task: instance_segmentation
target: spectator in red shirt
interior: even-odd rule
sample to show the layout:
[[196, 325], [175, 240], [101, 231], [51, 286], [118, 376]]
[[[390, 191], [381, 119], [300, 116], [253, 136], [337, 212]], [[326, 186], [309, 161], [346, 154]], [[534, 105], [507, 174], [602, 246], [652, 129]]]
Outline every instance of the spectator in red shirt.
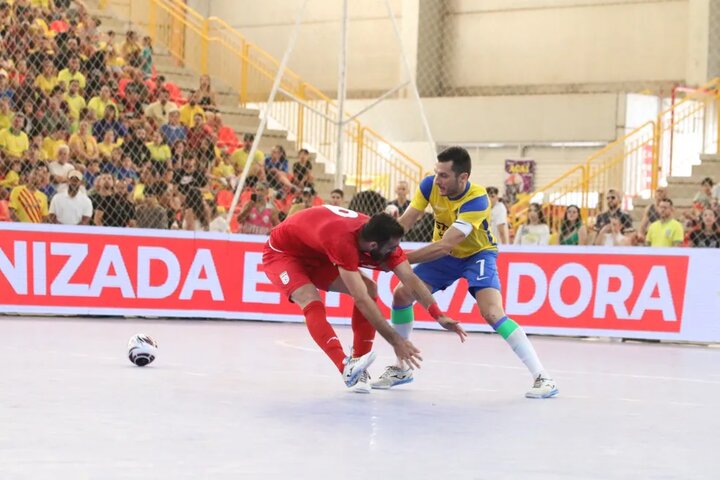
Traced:
[[194, 127], [187, 129], [187, 146], [190, 152], [197, 153], [200, 149], [202, 141], [205, 139], [211, 140], [214, 145], [214, 140], [211, 129], [205, 124], [203, 115], [199, 114], [194, 114]]

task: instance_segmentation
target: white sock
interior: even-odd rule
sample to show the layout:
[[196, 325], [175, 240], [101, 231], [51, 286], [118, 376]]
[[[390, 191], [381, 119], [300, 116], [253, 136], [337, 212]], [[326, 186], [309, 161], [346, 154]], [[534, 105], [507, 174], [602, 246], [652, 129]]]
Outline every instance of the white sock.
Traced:
[[[393, 324], [393, 327], [398, 334], [404, 339], [408, 340], [413, 329], [413, 322], [407, 322], [409, 323], [397, 324]], [[403, 370], [405, 370], [407, 367], [398, 360], [396, 360], [395, 366]]]
[[506, 338], [507, 343], [511, 346], [512, 350], [525, 365], [531, 373], [534, 379], [541, 374], [545, 377], [547, 375], [532, 345], [524, 331], [518, 327]]
[[408, 340], [413, 329], [413, 321], [401, 324], [393, 324], [393, 327], [398, 334], [404, 339]]

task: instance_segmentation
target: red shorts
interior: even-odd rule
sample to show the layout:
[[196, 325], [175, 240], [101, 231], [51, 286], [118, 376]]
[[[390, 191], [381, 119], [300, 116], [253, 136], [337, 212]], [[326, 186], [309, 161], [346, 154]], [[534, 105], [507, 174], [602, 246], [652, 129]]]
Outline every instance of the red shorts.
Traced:
[[266, 244], [263, 253], [263, 268], [265, 273], [274, 286], [290, 298], [291, 294], [303, 285], [312, 284], [320, 290], [328, 291], [330, 286], [339, 276], [338, 267], [326, 259], [319, 259], [315, 258], [305, 259], [292, 256], [276, 251]]

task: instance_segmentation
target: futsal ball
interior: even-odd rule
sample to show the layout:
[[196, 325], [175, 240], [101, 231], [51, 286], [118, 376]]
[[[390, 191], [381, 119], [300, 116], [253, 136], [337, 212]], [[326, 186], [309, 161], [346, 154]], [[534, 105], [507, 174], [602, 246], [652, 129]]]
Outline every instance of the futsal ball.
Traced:
[[389, 204], [385, 209], [385, 213], [386, 213], [394, 218], [398, 218], [399, 216], [399, 210], [397, 206], [393, 204]]
[[143, 334], [137, 334], [130, 338], [128, 345], [128, 357], [131, 362], [137, 366], [143, 367], [153, 362], [157, 354], [157, 344], [154, 339], [147, 335]]

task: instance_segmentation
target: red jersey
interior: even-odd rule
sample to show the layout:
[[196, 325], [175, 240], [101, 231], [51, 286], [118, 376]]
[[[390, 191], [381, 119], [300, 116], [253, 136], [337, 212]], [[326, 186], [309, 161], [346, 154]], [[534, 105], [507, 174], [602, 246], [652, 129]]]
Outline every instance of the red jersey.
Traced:
[[[288, 218], [271, 231], [269, 245], [272, 249], [294, 257], [310, 259], [327, 259], [335, 265], [349, 271], [357, 271], [360, 267], [371, 268], [379, 268], [380, 264], [367, 253], [359, 250], [358, 244], [360, 230], [369, 220], [369, 216], [346, 209], [329, 205], [324, 205], [303, 210]], [[398, 247], [382, 262], [391, 270], [407, 259], [403, 249]]]

